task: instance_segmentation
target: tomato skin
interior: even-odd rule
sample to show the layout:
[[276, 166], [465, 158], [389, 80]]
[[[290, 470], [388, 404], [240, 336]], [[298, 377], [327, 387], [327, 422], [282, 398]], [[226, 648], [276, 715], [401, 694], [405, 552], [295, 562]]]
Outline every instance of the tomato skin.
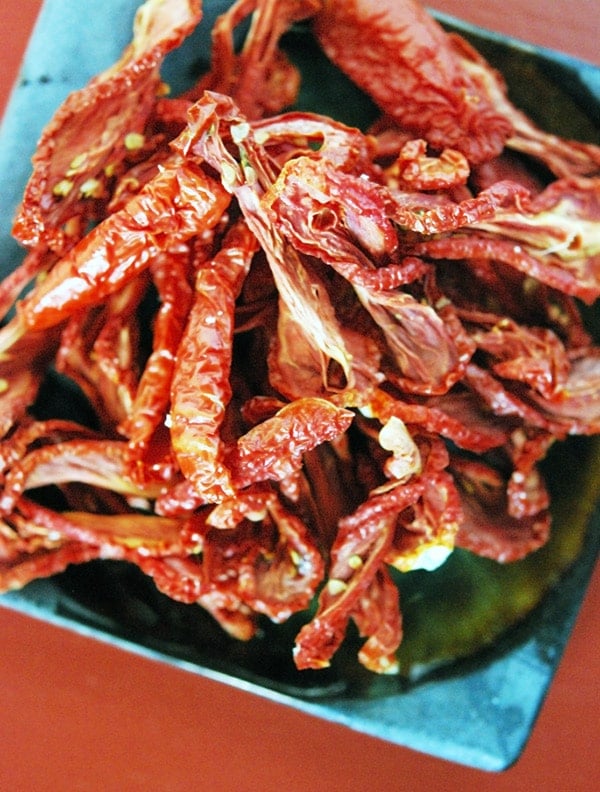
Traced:
[[542, 482], [536, 481], [536, 490], [531, 490], [527, 495], [538, 509], [532, 509], [535, 513], [516, 516], [510, 514], [506, 496], [506, 483], [495, 470], [478, 461], [459, 459], [452, 459], [451, 469], [461, 496], [463, 515], [460, 528], [456, 537], [456, 545], [482, 556], [492, 558], [501, 563], [518, 561], [545, 544], [549, 537], [550, 525], [550, 515], [547, 508], [547, 494]]
[[173, 448], [184, 476], [193, 484], [199, 496], [210, 501], [217, 501], [235, 494], [230, 472], [224, 462], [220, 431], [231, 396], [230, 374], [235, 302], [257, 247], [257, 241], [242, 221], [230, 229], [221, 248], [215, 257], [201, 266], [196, 275], [194, 299], [185, 330], [177, 351], [171, 386], [170, 434]]
[[[177, 47], [199, 22], [202, 14], [200, 0], [148, 0], [138, 8], [134, 21], [132, 40], [117, 62], [95, 77], [84, 87], [69, 94], [43, 131], [33, 159], [34, 167], [13, 226], [13, 236], [29, 248], [45, 245], [62, 256], [74, 242], [71, 234], [65, 231], [65, 226], [74, 219], [98, 220], [102, 215], [104, 202], [93, 198], [104, 198], [110, 181], [108, 174], [118, 173], [130, 152], [132, 136], [136, 146], [143, 139], [146, 124], [154, 106], [161, 82], [160, 68], [166, 54]], [[80, 234], [84, 232], [85, 223], [79, 223]]]
[[44, 329], [59, 324], [75, 312], [100, 302], [150, 266], [151, 261], [163, 251], [211, 228], [218, 222], [229, 203], [229, 195], [217, 182], [192, 163], [176, 162], [161, 172], [120, 211], [110, 216], [96, 227], [55, 265], [33, 295], [18, 304], [18, 322], [25, 330]]
[[494, 108], [483, 83], [473, 78], [462, 65], [445, 33], [420, 4], [411, 0], [385, 0], [381, 2], [366, 0], [325, 0], [323, 10], [314, 18], [314, 29], [319, 42], [329, 57], [391, 117], [414, 136], [425, 138], [434, 149], [454, 148], [465, 154], [471, 163], [482, 162], [499, 155], [512, 132], [512, 123]]
[[[190, 92], [190, 96], [197, 100], [206, 90], [231, 96], [248, 119], [255, 119], [274, 114], [293, 104], [298, 92], [301, 78], [297, 68], [289, 61], [284, 51], [278, 47], [280, 37], [292, 24], [311, 16], [320, 8], [321, 0], [282, 0], [262, 2], [251, 2], [241, 0], [233, 3], [217, 19], [212, 31], [212, 49], [211, 68]], [[235, 29], [253, 13], [254, 17], [241, 51], [236, 45]]]

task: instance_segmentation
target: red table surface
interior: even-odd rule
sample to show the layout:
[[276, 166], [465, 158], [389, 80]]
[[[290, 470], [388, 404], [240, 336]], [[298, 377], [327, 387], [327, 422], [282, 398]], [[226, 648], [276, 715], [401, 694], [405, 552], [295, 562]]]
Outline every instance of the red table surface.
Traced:
[[[600, 777], [600, 755], [597, 748], [598, 657], [600, 628], [600, 572], [596, 571], [557, 675], [523, 755], [514, 767], [500, 774], [488, 774], [429, 757], [364, 736], [251, 695], [0, 608], [0, 788], [8, 790], [185, 790], [287, 792], [386, 790], [444, 790], [582, 792], [596, 788]], [[503, 0], [502, 4], [436, 0], [434, 7], [486, 26], [597, 62], [597, 0], [546, 3], [542, 0]], [[3, 55], [0, 61], [0, 112], [4, 106], [41, 0], [3, 0], [0, 14]]]

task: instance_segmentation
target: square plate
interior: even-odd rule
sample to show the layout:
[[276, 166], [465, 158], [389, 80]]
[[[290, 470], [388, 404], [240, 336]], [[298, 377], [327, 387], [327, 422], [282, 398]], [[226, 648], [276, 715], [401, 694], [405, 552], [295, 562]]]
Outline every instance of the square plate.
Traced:
[[[362, 732], [439, 757], [486, 770], [502, 770], [514, 762], [521, 753], [560, 660], [596, 560], [600, 539], [600, 517], [597, 508], [589, 522], [583, 551], [530, 616], [487, 649], [413, 681], [364, 674], [346, 662], [325, 672], [296, 672], [291, 663], [291, 644], [297, 625], [266, 629], [262, 636], [246, 645], [229, 640], [197, 607], [180, 605], [157, 593], [152, 582], [127, 565], [116, 562], [92, 562], [51, 579], [34, 581], [22, 590], [1, 596], [2, 605], [255, 693]], [[129, 39], [137, 0], [88, 0], [86, 14], [95, 24], [82, 26], [80, 0], [46, 0], [37, 23], [0, 132], [0, 189], [5, 209], [0, 220], [0, 259], [3, 276], [17, 264], [23, 254], [10, 236], [10, 219], [30, 172], [30, 158], [41, 129], [68, 92], [84, 85], [91, 76], [114, 62]], [[600, 122], [600, 69], [550, 51], [544, 51], [467, 26], [454, 19], [441, 16], [441, 21], [469, 38], [507, 78], [516, 103], [527, 110], [541, 126], [571, 137], [596, 137]], [[165, 63], [165, 78], [177, 91], [189, 76], [190, 64], [197, 70], [208, 51], [208, 33], [217, 14], [230, 4], [226, 2], [205, 2], [205, 17], [194, 37]]]

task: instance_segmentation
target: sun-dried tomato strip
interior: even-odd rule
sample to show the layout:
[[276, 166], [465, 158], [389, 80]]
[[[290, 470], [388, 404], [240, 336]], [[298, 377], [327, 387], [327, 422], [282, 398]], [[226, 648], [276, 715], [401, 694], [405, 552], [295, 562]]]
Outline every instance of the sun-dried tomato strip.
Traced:
[[352, 619], [355, 623], [361, 637], [366, 638], [358, 653], [359, 662], [366, 668], [376, 673], [389, 674], [397, 673], [398, 667], [396, 652], [402, 640], [402, 619], [398, 588], [385, 567], [381, 567], [377, 572], [364, 596], [358, 600], [352, 614]]
[[504, 445], [507, 440], [509, 430], [488, 411], [484, 411], [482, 403], [467, 392], [451, 393], [439, 398], [429, 398], [426, 403], [417, 403], [394, 397], [379, 389], [374, 392], [368, 403], [368, 412], [385, 424], [394, 415], [406, 423], [416, 425], [428, 432], [437, 434], [451, 441], [459, 447], [476, 452], [480, 452]]
[[227, 462], [232, 472], [233, 481], [239, 489], [253, 483], [268, 480], [281, 480], [301, 468], [303, 454], [322, 443], [334, 439], [345, 432], [355, 417], [351, 411], [338, 407], [323, 399], [305, 398], [290, 403], [282, 408], [272, 417], [252, 428], [236, 442], [227, 454]]
[[141, 548], [147, 556], [163, 556], [180, 554], [185, 552], [182, 521], [153, 515], [129, 513], [104, 515], [65, 511], [59, 514], [21, 497], [18, 504], [19, 514], [34, 524], [38, 530], [43, 528], [51, 535], [60, 536], [63, 541], [74, 541], [98, 547], [98, 556], [104, 558], [117, 558], [127, 559], [134, 552]]
[[[365, 605], [360, 602], [367, 593], [390, 553], [399, 553], [393, 547], [395, 539], [398, 519], [404, 510], [418, 502], [430, 486], [436, 487], [436, 478], [448, 462], [447, 454], [439, 441], [422, 450], [426, 457], [423, 474], [411, 477], [407, 483], [399, 483], [372, 494], [356, 510], [339, 521], [338, 532], [331, 550], [331, 566], [327, 583], [320, 594], [317, 614], [301, 630], [297, 637], [294, 652], [295, 662], [299, 668], [321, 668], [327, 666], [344, 637], [348, 620], [357, 610], [359, 626]], [[380, 671], [394, 671], [392, 655], [398, 647], [384, 641], [380, 645], [376, 638], [367, 645], [366, 658], [372, 668], [379, 664]], [[452, 497], [447, 501], [443, 499], [441, 514], [447, 514], [442, 531], [442, 543], [452, 541], [457, 528], [457, 509]], [[391, 622], [391, 632], [399, 641], [402, 637], [399, 621]], [[386, 613], [399, 617], [398, 610], [387, 605]], [[381, 645], [385, 654], [378, 659], [373, 653]], [[372, 635], [385, 628], [381, 625], [374, 628]]]
[[0, 505], [2, 512], [11, 512], [18, 498], [26, 489], [58, 484], [63, 482], [78, 481], [128, 495], [150, 498], [158, 497], [169, 485], [175, 472], [167, 467], [156, 470], [149, 466], [143, 469], [137, 463], [134, 478], [129, 449], [125, 442], [108, 440], [87, 440], [71, 440], [31, 450], [22, 460], [11, 468], [6, 477]]
[[0, 469], [5, 473], [18, 462], [34, 447], [54, 445], [72, 439], [97, 439], [97, 433], [74, 421], [55, 419], [43, 421], [29, 420], [22, 420], [12, 433], [0, 443]]
[[550, 516], [547, 510], [539, 511], [530, 516], [514, 517], [509, 514], [506, 493], [506, 482], [497, 471], [480, 461], [452, 458], [451, 470], [460, 490], [463, 516], [456, 540], [457, 546], [467, 549], [479, 555], [489, 557], [503, 563], [514, 561], [524, 557], [544, 544], [548, 538], [550, 526]]
[[[353, 420], [354, 414], [323, 399], [307, 397], [285, 405], [272, 417], [255, 426], [229, 446], [221, 446], [224, 454], [224, 466], [229, 475], [228, 481], [232, 489], [229, 497], [223, 491], [220, 498], [231, 497], [238, 491], [253, 484], [269, 481], [282, 481], [298, 472], [302, 465], [303, 455], [317, 446], [342, 434]], [[192, 511], [202, 505], [211, 502], [210, 495], [199, 489], [193, 480], [187, 479], [179, 483], [159, 497], [156, 507], [160, 514], [171, 515]]]
[[163, 252], [150, 265], [149, 270], [161, 302], [154, 320], [151, 354], [145, 364], [128, 414], [118, 427], [118, 432], [127, 438], [131, 447], [140, 450], [147, 445], [152, 435], [165, 419], [170, 401], [170, 389], [178, 349], [192, 302], [192, 289], [188, 282], [190, 251], [188, 245], [181, 245]]
[[[333, 359], [341, 366], [348, 381], [352, 381], [351, 360], [340, 333], [334, 310], [325, 287], [314, 273], [308, 273], [299, 258], [270, 219], [267, 208], [260, 203], [265, 187], [261, 186], [259, 177], [266, 180], [264, 151], [256, 141], [245, 119], [229, 98], [207, 92], [191, 111], [189, 133], [183, 136], [177, 145], [184, 152], [190, 151], [206, 160], [220, 173], [223, 183], [236, 196], [247, 223], [265, 252], [281, 299], [286, 302], [291, 313], [305, 328], [315, 346], [324, 356], [326, 360]], [[243, 165], [230, 155], [225, 145], [224, 134], [230, 135], [233, 127], [243, 154]]]
[[420, 139], [409, 141], [403, 145], [393, 165], [386, 169], [386, 183], [392, 180], [395, 188], [426, 191], [431, 190], [449, 189], [466, 183], [470, 173], [469, 163], [466, 158], [461, 152], [450, 149], [443, 150], [439, 157], [427, 156], [427, 141]]
[[360, 523], [360, 527], [342, 525], [332, 552], [333, 561], [327, 583], [319, 597], [319, 608], [313, 619], [301, 629], [297, 636], [294, 651], [294, 662], [299, 669], [320, 669], [330, 665], [330, 661], [344, 639], [348, 621], [356, 608], [360, 610], [359, 601], [367, 592], [378, 572], [393, 538], [395, 515], [382, 513]]
[[176, 161], [157, 175], [122, 211], [109, 216], [63, 257], [32, 293], [17, 305], [17, 315], [0, 333], [3, 339], [0, 346], [13, 343], [23, 332], [51, 327], [65, 320], [73, 313], [98, 304], [148, 267], [151, 261], [163, 251], [211, 228], [219, 221], [229, 202], [229, 196], [218, 183], [193, 164]]
[[23, 553], [6, 563], [0, 560], [0, 591], [7, 591], [20, 589], [33, 580], [52, 576], [64, 571], [70, 564], [80, 564], [98, 558], [98, 547], [76, 542], [68, 542], [52, 549], [41, 549], [32, 553]]
[[[204, 75], [191, 93], [196, 98], [205, 90], [215, 91], [233, 97], [248, 118], [257, 118], [278, 112], [295, 101], [300, 83], [300, 74], [278, 47], [279, 40], [292, 24], [312, 15], [320, 7], [320, 0], [268, 0], [261, 2], [254, 0], [239, 0], [218, 17], [212, 32], [211, 68], [208, 74]], [[241, 51], [236, 52], [234, 30], [250, 15], [250, 26]]]
[[[499, 154], [512, 131], [512, 125], [495, 107], [487, 91], [487, 85], [469, 74], [455, 54], [441, 26], [427, 14], [420, 4], [411, 0], [389, 0], [375, 4], [361, 0], [346, 2], [327, 0], [321, 13], [316, 17], [315, 28], [320, 44], [331, 59], [374, 99], [381, 108], [415, 136], [424, 136], [434, 148], [452, 147], [464, 152], [472, 162], [483, 161]], [[371, 42], [369, 48], [364, 46], [365, 37]]]
[[30, 251], [19, 265], [0, 282], [0, 318], [4, 319], [18, 297], [32, 281], [52, 267], [56, 260], [56, 256], [43, 245]]
[[147, 282], [143, 275], [130, 281], [119, 291], [109, 296], [103, 306], [86, 314], [79, 313], [69, 319], [61, 334], [61, 342], [55, 360], [56, 370], [68, 376], [79, 385], [93, 408], [100, 424], [110, 431], [130, 410], [138, 379], [138, 365], [139, 333], [137, 311], [147, 289]]
[[527, 328], [505, 318], [487, 330], [470, 334], [478, 346], [492, 356], [492, 368], [498, 376], [527, 383], [546, 397], [552, 398], [559, 388], [563, 387], [569, 372], [570, 364], [565, 347], [553, 332], [545, 328]]
[[447, 392], [449, 388], [461, 379], [476, 346], [464, 331], [459, 321], [449, 325], [434, 307], [424, 304], [408, 294], [401, 292], [374, 292], [355, 286], [357, 296], [383, 333], [400, 373], [396, 381], [405, 392], [420, 394], [439, 394]]
[[213, 502], [235, 494], [231, 474], [225, 461], [220, 433], [227, 405], [231, 397], [230, 374], [234, 311], [234, 304], [257, 247], [256, 240], [244, 222], [239, 222], [229, 232], [220, 250], [212, 260], [200, 266], [196, 276], [194, 301], [185, 331], [178, 348], [171, 386], [171, 406], [169, 424], [172, 446], [183, 475], [192, 483], [202, 500]]
[[461, 64], [462, 68], [484, 87], [494, 106], [513, 127], [512, 133], [506, 141], [506, 147], [530, 156], [543, 163], [558, 177], [584, 175], [597, 175], [600, 171], [600, 147], [591, 143], [568, 140], [544, 131], [537, 127], [527, 115], [518, 109], [509, 101], [505, 81], [465, 39], [455, 34], [449, 34], [448, 40]]
[[8, 352], [0, 356], [0, 438], [4, 437], [12, 427], [24, 418], [30, 405], [35, 402], [39, 390], [59, 343], [59, 333], [55, 331], [48, 332], [35, 332], [18, 339], [10, 348]]
[[130, 148], [137, 145], [155, 101], [160, 84], [160, 67], [166, 54], [180, 44], [201, 19], [201, 5], [199, 0], [147, 0], [137, 11], [134, 22], [134, 38], [117, 63], [95, 78], [84, 88], [69, 95], [43, 132], [33, 160], [34, 170], [26, 188], [21, 209], [15, 220], [12, 234], [30, 248], [43, 243], [63, 254], [71, 242], [62, 227], [73, 217], [89, 213], [93, 195], [102, 191], [107, 171], [115, 171]]

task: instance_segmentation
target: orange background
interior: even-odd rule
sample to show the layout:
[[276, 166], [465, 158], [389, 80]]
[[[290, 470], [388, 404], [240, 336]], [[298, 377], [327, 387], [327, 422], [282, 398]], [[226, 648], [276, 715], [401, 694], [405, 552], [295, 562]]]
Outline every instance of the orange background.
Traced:
[[[528, 792], [588, 792], [598, 784], [600, 769], [597, 730], [600, 611], [600, 573], [597, 569], [558, 673], [523, 756], [513, 768], [499, 775], [468, 769], [381, 742], [216, 683], [0, 608], [0, 788], [18, 791], [135, 790], [234, 792], [321, 792], [460, 790]], [[555, 47], [597, 63], [598, 0], [547, 1], [543, 0], [505, 0], [501, 3], [436, 0], [434, 7], [535, 43]], [[2, 111], [39, 6], [40, 0], [3, 0], [0, 15], [0, 107]]]

